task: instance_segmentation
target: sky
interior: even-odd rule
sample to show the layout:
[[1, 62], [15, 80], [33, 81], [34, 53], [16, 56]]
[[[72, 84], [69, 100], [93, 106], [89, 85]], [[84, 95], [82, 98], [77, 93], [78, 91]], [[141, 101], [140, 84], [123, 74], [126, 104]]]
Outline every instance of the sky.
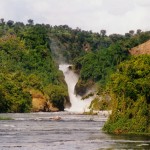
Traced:
[[129, 32], [129, 30], [133, 30], [136, 32], [137, 29], [141, 29], [142, 31], [146, 31], [150, 30], [150, 0], [0, 0], [0, 18], [4, 18], [5, 21], [12, 20], [16, 22], [22, 22], [27, 23], [27, 19], [33, 19], [35, 23], [40, 23], [49, 24], [53, 26], [56, 25], [67, 25], [75, 29], [75, 28], [79, 27], [83, 30], [88, 30], [88, 31], [92, 30], [94, 32], [99, 32], [104, 29], [107, 31], [107, 35], [115, 33], [119, 34], [123, 34]]

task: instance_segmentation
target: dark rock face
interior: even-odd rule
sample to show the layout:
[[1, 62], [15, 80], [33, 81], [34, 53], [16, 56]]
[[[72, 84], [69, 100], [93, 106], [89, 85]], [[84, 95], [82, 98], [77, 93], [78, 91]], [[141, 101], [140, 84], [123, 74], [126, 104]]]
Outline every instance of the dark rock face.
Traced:
[[85, 96], [89, 90], [91, 90], [94, 85], [94, 82], [91, 80], [86, 81], [80, 80], [79, 80], [76, 85], [75, 88], [75, 93], [76, 95]]
[[70, 100], [69, 96], [68, 96], [65, 101], [64, 104], [65, 109], [66, 108], [70, 108], [71, 106]]
[[75, 94], [77, 95], [84, 96], [85, 95], [87, 91], [87, 87], [84, 85], [76, 84], [75, 89]]

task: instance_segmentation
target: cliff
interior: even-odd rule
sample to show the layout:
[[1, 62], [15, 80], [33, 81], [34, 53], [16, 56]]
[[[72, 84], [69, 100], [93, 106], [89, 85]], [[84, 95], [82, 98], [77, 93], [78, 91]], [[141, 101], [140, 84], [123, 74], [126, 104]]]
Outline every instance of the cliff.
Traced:
[[148, 40], [148, 41], [133, 48], [129, 51], [131, 55], [139, 55], [146, 54], [150, 54], [150, 40]]

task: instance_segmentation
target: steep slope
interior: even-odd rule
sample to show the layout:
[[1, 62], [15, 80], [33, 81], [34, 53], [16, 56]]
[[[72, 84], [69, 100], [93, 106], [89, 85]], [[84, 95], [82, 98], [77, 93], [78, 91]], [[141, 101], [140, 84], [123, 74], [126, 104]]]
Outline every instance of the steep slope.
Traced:
[[111, 133], [121, 134], [145, 134], [150, 136], [150, 81], [150, 55], [141, 55], [139, 56], [135, 56], [133, 57], [129, 60], [123, 62], [117, 67], [118, 71], [114, 73], [111, 77], [111, 80], [109, 84], [110, 95], [112, 100], [112, 113], [109, 118], [104, 127], [104, 130]]
[[146, 54], [150, 54], [150, 40], [148, 40], [148, 41], [133, 48], [129, 51], [131, 55], [137, 55]]
[[[53, 60], [51, 50], [49, 47], [48, 41], [47, 30], [45, 26], [40, 25], [28, 26], [24, 26], [23, 29], [20, 29], [20, 34], [16, 33], [13, 27], [11, 28], [5, 25], [9, 30], [5, 30], [5, 34], [0, 37], [0, 112], [19, 112], [42, 111], [51, 111], [64, 110], [65, 104], [68, 100], [67, 86], [64, 82], [63, 75], [58, 69], [58, 68]], [[9, 32], [10, 28], [12, 33]]]

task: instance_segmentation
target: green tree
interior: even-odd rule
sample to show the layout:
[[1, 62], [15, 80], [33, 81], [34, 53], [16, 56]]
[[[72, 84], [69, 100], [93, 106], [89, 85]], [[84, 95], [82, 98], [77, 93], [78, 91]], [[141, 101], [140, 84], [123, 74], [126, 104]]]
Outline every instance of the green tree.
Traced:
[[150, 56], [148, 55], [144, 55], [142, 56], [134, 57], [129, 60], [122, 63], [118, 66], [118, 72], [117, 72], [111, 76], [111, 81], [109, 85], [110, 93], [112, 100], [112, 113], [107, 123], [105, 124], [104, 129], [108, 131], [108, 132], [119, 133], [145, 133], [149, 134], [150, 132], [150, 121], [149, 123], [150, 115], [150, 81], [149, 83], [150, 77]]
[[28, 22], [29, 25], [34, 25], [34, 21], [31, 19], [29, 19]]
[[104, 29], [100, 31], [101, 36], [104, 37], [106, 34], [106, 29], [105, 31]]
[[13, 26], [14, 22], [15, 21], [10, 20], [8, 22], [7, 20], [7, 24], [9, 27]]

